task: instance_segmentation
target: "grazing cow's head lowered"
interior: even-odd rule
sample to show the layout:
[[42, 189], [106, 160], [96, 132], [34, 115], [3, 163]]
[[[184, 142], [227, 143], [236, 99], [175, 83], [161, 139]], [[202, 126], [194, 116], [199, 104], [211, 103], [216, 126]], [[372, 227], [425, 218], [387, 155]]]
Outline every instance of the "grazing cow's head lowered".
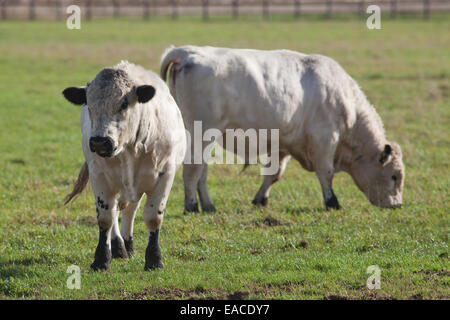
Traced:
[[78, 105], [86, 105], [89, 111], [89, 115], [91, 122], [91, 136], [89, 142], [90, 151], [97, 153], [100, 157], [112, 157], [117, 155], [128, 145], [136, 142], [140, 135], [139, 128], [143, 111], [138, 104], [144, 104], [151, 100], [155, 94], [155, 88], [150, 85], [140, 85], [133, 82], [125, 70], [113, 68], [105, 68], [85, 87], [69, 87], [64, 90], [63, 94], [68, 101]]
[[395, 141], [387, 144], [373, 156], [367, 157], [362, 156], [354, 161], [351, 168], [351, 175], [358, 186], [365, 194], [372, 204], [384, 208], [391, 208], [400, 207], [402, 203], [402, 196], [404, 180], [404, 165], [402, 159], [402, 152], [400, 147]]

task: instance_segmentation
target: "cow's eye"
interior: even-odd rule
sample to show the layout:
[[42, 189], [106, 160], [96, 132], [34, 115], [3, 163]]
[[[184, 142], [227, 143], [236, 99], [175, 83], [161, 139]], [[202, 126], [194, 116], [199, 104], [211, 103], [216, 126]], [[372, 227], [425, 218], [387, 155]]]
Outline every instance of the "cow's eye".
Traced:
[[120, 111], [123, 111], [127, 109], [128, 107], [128, 101], [125, 99], [122, 103], [120, 109]]
[[392, 178], [393, 181], [397, 181], [397, 176], [395, 175], [393, 175]]

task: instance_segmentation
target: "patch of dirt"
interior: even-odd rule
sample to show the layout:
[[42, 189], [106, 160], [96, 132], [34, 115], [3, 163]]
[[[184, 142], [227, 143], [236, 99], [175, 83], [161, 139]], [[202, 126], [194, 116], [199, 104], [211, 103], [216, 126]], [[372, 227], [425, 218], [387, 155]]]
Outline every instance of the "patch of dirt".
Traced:
[[450, 276], [450, 270], [417, 270], [412, 273], [417, 274], [422, 274], [426, 275], [430, 277], [437, 276], [442, 277], [446, 276]]
[[324, 296], [324, 300], [352, 300], [352, 298], [351, 297], [335, 294], [329, 294], [331, 295]]
[[153, 298], [165, 300], [181, 299], [190, 300], [241, 300], [248, 299], [251, 293], [252, 294], [267, 296], [280, 291], [289, 292], [295, 287], [300, 285], [304, 285], [304, 280], [296, 282], [288, 281], [281, 283], [255, 284], [250, 285], [249, 290], [238, 290], [234, 292], [228, 292], [222, 289], [206, 289], [199, 287], [193, 289], [169, 288], [165, 287], [155, 288], [147, 288], [140, 292], [134, 293], [123, 291], [121, 295], [123, 299], [140, 300], [145, 300]]
[[226, 300], [242, 300], [248, 297], [250, 293], [245, 291], [237, 291], [233, 293], [228, 295]]
[[262, 222], [256, 222], [255, 224], [260, 227], [262, 227], [269, 226], [269, 227], [285, 225], [286, 223], [279, 220], [269, 215], [265, 217]]
[[439, 257], [440, 258], [448, 258], [448, 253], [446, 252], [444, 252], [440, 254]]
[[331, 294], [324, 296], [324, 300], [396, 300], [395, 296], [385, 294], [374, 290], [370, 290], [365, 289], [364, 291], [363, 289], [360, 296], [348, 296], [337, 294]]
[[394, 296], [385, 294], [380, 292], [376, 290], [372, 290], [365, 289], [363, 292], [362, 296], [358, 299], [371, 300], [397, 300]]
[[188, 290], [179, 288], [172, 288], [160, 287], [162, 288], [150, 289], [146, 289], [140, 292], [136, 293], [131, 293], [123, 292], [122, 297], [126, 299], [139, 300], [144, 300], [152, 298], [156, 298], [166, 300], [180, 299], [193, 300], [240, 300], [245, 299], [251, 294], [246, 291], [239, 291], [228, 293], [224, 290], [218, 289], [209, 289], [197, 288]]
[[25, 160], [17, 158], [13, 158], [15, 159], [11, 159], [10, 162], [14, 164], [22, 165], [26, 165], [26, 164]]
[[257, 255], [261, 253], [261, 250], [257, 249], [250, 249], [250, 254], [255, 255]]
[[307, 246], [309, 246], [307, 241], [305, 240], [300, 240], [300, 243], [299, 244], [301, 248], [305, 248], [305, 249], [309, 247]]

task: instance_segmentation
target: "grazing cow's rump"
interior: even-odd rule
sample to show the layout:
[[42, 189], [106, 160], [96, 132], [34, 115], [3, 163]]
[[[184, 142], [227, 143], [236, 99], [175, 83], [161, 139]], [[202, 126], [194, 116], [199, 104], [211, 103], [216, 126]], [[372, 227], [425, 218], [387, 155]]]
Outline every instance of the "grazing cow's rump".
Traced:
[[[340, 208], [332, 189], [332, 179], [335, 172], [347, 171], [373, 204], [382, 207], [392, 207], [401, 205], [404, 174], [401, 150], [397, 143], [386, 141], [382, 121], [355, 81], [333, 59], [319, 55], [307, 55], [287, 50], [267, 51], [205, 47], [185, 46], [166, 50], [161, 62], [161, 77], [165, 80], [169, 72], [169, 87], [182, 112], [186, 128], [192, 133], [194, 121], [202, 121], [203, 129], [216, 128], [223, 132], [229, 128], [279, 129], [280, 165], [277, 174], [264, 176], [262, 185], [253, 201], [256, 204], [266, 204], [272, 184], [280, 179], [291, 155], [306, 169], [315, 172], [321, 184], [326, 208]], [[185, 208], [190, 211], [198, 210], [196, 195], [197, 190], [203, 210], [214, 210], [206, 185], [207, 164], [185, 164], [183, 174], [185, 189]]]
[[[75, 195], [81, 192], [89, 178], [95, 196], [97, 216], [100, 234], [99, 241], [95, 254], [95, 260], [91, 266], [94, 270], [101, 269], [108, 269], [112, 256], [125, 258], [133, 252], [133, 225], [136, 212], [143, 194], [147, 193], [147, 199], [144, 209], [144, 219], [149, 232], [149, 240], [146, 252], [145, 269], [162, 267], [161, 256], [158, 238], [164, 212], [176, 170], [181, 164], [184, 158], [186, 146], [186, 138], [181, 114], [165, 83], [154, 73], [127, 62], [122, 62], [114, 67], [103, 69], [86, 87], [65, 89], [63, 93], [67, 100], [76, 104], [83, 105], [81, 113], [82, 145], [86, 161], [81, 170], [73, 191], [68, 197], [66, 202], [70, 201]], [[119, 210], [123, 211], [122, 226], [120, 232], [118, 220]], [[120, 192], [120, 199], [115, 198]]]

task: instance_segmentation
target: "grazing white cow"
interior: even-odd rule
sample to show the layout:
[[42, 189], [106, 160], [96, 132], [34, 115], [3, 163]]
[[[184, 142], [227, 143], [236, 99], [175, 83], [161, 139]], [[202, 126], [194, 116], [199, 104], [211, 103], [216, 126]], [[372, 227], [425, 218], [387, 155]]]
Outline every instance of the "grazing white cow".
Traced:
[[[136, 65], [124, 61], [113, 67], [104, 69], [85, 87], [71, 87], [64, 90], [63, 94], [67, 100], [82, 107], [81, 116], [82, 146], [86, 161], [83, 165], [73, 191], [66, 199], [66, 203], [83, 190], [88, 180], [90, 180], [95, 198], [98, 224], [100, 234], [92, 269], [109, 269], [112, 256], [126, 258], [133, 253], [133, 225], [136, 212], [143, 194], [148, 194], [143, 213], [145, 222], [149, 232], [149, 238], [145, 258], [145, 269], [162, 268], [161, 255], [158, 239], [164, 211], [176, 171], [184, 159], [186, 147], [186, 137], [182, 118], [180, 112], [165, 83], [154, 73]], [[118, 220], [119, 210], [123, 211], [122, 226], [120, 232]], [[120, 199], [115, 198], [120, 192]]]
[[[186, 128], [193, 135], [193, 121], [202, 121], [202, 129], [217, 128], [223, 133], [226, 129], [279, 129], [279, 171], [272, 175], [266, 175], [253, 203], [266, 205], [271, 185], [280, 179], [291, 155], [298, 160], [305, 169], [316, 173], [321, 185], [326, 208], [340, 208], [332, 189], [333, 175], [340, 170], [350, 174], [359, 188], [363, 191], [372, 204], [382, 207], [396, 207], [401, 205], [404, 179], [404, 168], [401, 149], [397, 143], [387, 141], [381, 120], [373, 106], [369, 103], [356, 82], [333, 59], [319, 55], [308, 55], [286, 50], [268, 51], [206, 47], [184, 46], [168, 48], [162, 57], [161, 68], [161, 78], [166, 79], [169, 72], [169, 87], [182, 113]], [[185, 210], [198, 211], [196, 191], [198, 191], [202, 210], [215, 210], [206, 186], [207, 163], [200, 164], [185, 164], [183, 174], [185, 189]]]

